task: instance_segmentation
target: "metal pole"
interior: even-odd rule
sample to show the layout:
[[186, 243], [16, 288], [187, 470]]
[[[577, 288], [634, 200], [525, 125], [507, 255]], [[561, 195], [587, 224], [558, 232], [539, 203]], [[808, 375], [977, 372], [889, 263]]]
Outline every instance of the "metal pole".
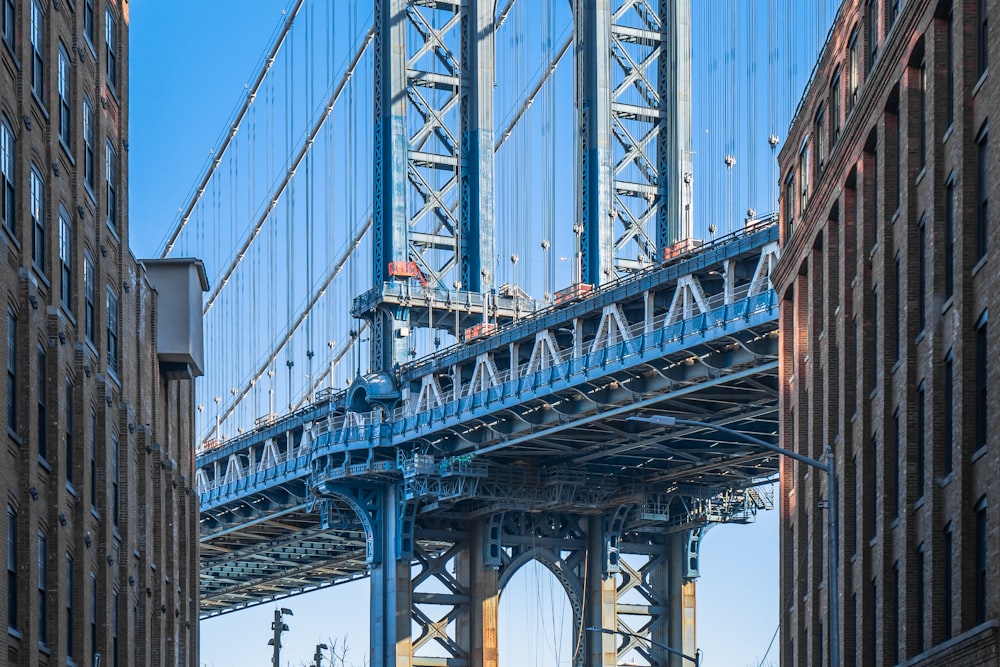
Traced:
[[828, 550], [829, 584], [828, 599], [829, 603], [830, 661], [831, 666], [840, 665], [839, 589], [839, 502], [836, 478], [836, 471], [834, 454], [831, 446], [827, 445], [826, 450], [826, 459], [828, 478]]
[[273, 642], [272, 666], [279, 667], [280, 663], [280, 652], [281, 642], [280, 644], [282, 622], [281, 613], [277, 608], [274, 612], [274, 620], [272, 624], [273, 634], [272, 642]]
[[629, 417], [627, 421], [635, 421], [649, 423], [665, 427], [680, 425], [712, 429], [760, 446], [825, 472], [828, 477], [828, 501], [827, 505], [828, 517], [828, 613], [830, 663], [831, 667], [840, 665], [839, 586], [839, 500], [837, 491], [835, 462], [832, 447], [827, 445], [825, 463], [725, 426], [695, 420], [679, 419], [666, 415], [655, 415], [651, 417]]

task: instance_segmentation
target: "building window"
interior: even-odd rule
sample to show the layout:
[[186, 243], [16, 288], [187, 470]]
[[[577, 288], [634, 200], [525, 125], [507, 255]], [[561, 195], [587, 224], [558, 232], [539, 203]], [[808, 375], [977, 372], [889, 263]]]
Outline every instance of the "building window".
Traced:
[[878, 389], [881, 373], [882, 361], [880, 353], [882, 349], [880, 338], [879, 323], [881, 316], [879, 309], [879, 289], [877, 285], [872, 290], [871, 330], [870, 345], [870, 358], [874, 369], [871, 375], [873, 384], [871, 389], [874, 391]]
[[0, 170], [3, 178], [2, 201], [0, 213], [3, 217], [3, 223], [12, 236], [16, 236], [15, 211], [15, 164], [14, 159], [15, 151], [14, 136], [7, 118], [4, 116], [0, 122]]
[[107, 323], [107, 353], [108, 367], [110, 371], [117, 373], [118, 369], [118, 299], [109, 286], [107, 293], [106, 305], [107, 307], [106, 315]]
[[895, 112], [890, 117], [895, 126], [894, 131], [894, 154], [895, 206], [896, 212], [900, 209], [902, 202], [902, 158], [903, 152], [901, 118], [898, 112], [898, 101]]
[[977, 162], [977, 206], [976, 229], [976, 257], [977, 261], [985, 257], [988, 249], [988, 208], [989, 186], [988, 157], [988, 133], [983, 131], [978, 139]]
[[988, 65], [988, 21], [987, 4], [986, 0], [979, 0], [977, 4], [977, 72], [980, 77], [986, 72]]
[[878, 25], [878, 21], [879, 5], [878, 0], [868, 0], [866, 9], [865, 30], [865, 39], [867, 47], [867, 53], [866, 72], [871, 72], [878, 55], [879, 34]]
[[106, 145], [106, 167], [107, 189], [107, 223], [110, 228], [117, 232], [117, 214], [118, 210], [117, 203], [117, 187], [118, 165], [117, 155], [113, 148], [111, 141], [109, 140]]
[[826, 139], [825, 118], [825, 109], [821, 103], [815, 115], [814, 124], [815, 157], [814, 160], [814, 182], [818, 182], [825, 165], [826, 151], [825, 143]]
[[84, 99], [83, 106], [84, 164], [84, 168], [85, 182], [89, 189], [93, 192], [95, 186], [96, 176], [95, 171], [94, 122], [93, 108], [88, 98]]
[[8, 373], [7, 396], [8, 430], [13, 433], [17, 433], [17, 400], [18, 394], [17, 371], [17, 319], [12, 310], [8, 308], [7, 329], [7, 369]]
[[118, 667], [119, 663], [118, 633], [119, 629], [119, 593], [115, 590], [112, 595], [112, 622], [111, 626], [112, 640], [112, 646], [111, 667]]
[[84, 34], [87, 39], [92, 51], [95, 40], [95, 15], [94, 0], [84, 0]]
[[47, 382], [47, 357], [44, 345], [40, 343], [37, 349], [36, 389], [37, 399], [37, 431], [38, 455], [40, 459], [48, 459], [47, 444], [47, 425], [46, 404]]
[[893, 488], [887, 490], [893, 518], [899, 518], [901, 481], [900, 448], [900, 414], [898, 409], [894, 412], [892, 428], [893, 428], [892, 436], [889, 442], [890, 450], [887, 455], [888, 463], [887, 477], [891, 482]]
[[916, 583], [915, 587], [916, 607], [915, 640], [916, 646], [914, 655], [924, 652], [925, 594], [925, 555], [923, 543], [917, 547], [915, 568], [916, 570]]
[[954, 22], [953, 11], [949, 9], [946, 20], [945, 30], [946, 34], [946, 113], [948, 129], [952, 125], [954, 118], [955, 90], [954, 89], [955, 82], [954, 63]]
[[922, 381], [918, 388], [917, 410], [916, 423], [916, 444], [917, 448], [915, 465], [916, 469], [916, 481], [918, 492], [918, 499], [924, 497], [926, 454], [926, 418], [925, 395], [925, 386]]
[[112, 436], [111, 443], [111, 482], [112, 486], [111, 503], [112, 519], [115, 526], [119, 526], [119, 447], [119, 441], [117, 436]]
[[800, 149], [798, 167], [798, 175], [800, 186], [800, 194], [799, 211], [804, 213], [808, 204], [809, 192], [809, 148], [808, 139]]
[[106, 75], [107, 81], [112, 90], [117, 90], [117, 22], [110, 8], [106, 8]]
[[926, 60], [922, 60], [920, 66], [919, 78], [918, 105], [919, 109], [918, 116], [919, 137], [918, 140], [920, 165], [922, 169], [925, 166], [926, 160], [927, 105], [927, 92], [928, 88], [927, 75], [927, 67]]
[[838, 139], [841, 128], [841, 118], [840, 111], [841, 107], [840, 100], [841, 93], [840, 86], [840, 71], [839, 67], [835, 72], [832, 79], [830, 87], [830, 137], [831, 149]]
[[975, 551], [976, 567], [975, 581], [976, 591], [975, 602], [976, 624], [984, 623], [987, 619], [988, 599], [987, 568], [987, 530], [986, 499], [984, 496], [976, 506], [975, 535]]
[[847, 108], [849, 113], [853, 109], [857, 101], [860, 81], [859, 28], [856, 26], [851, 34], [848, 44], [848, 90], [847, 88], [848, 101]]
[[790, 172], [786, 178], [785, 183], [785, 214], [786, 238], [791, 236], [794, 228], [795, 196], [795, 177], [794, 172]]
[[89, 255], [85, 251], [84, 258], [84, 286], [85, 314], [84, 321], [86, 338], [91, 344], [95, 344], [95, 267]]
[[975, 330], [975, 355], [976, 360], [975, 383], [975, 442], [977, 450], [986, 447], [988, 439], [988, 366], [989, 362], [987, 348], [987, 313], [984, 312], [980, 318]]
[[95, 412], [91, 409], [90, 416], [90, 433], [89, 464], [90, 472], [89, 476], [90, 496], [91, 509], [96, 509], [97, 505], [98, 492], [97, 483], [97, 441], [96, 437], [97, 425], [97, 417]]
[[29, 211], [32, 221], [32, 260], [35, 266], [40, 272], [44, 273], [46, 268], [45, 263], [45, 232], [44, 201], [45, 197], [43, 180], [38, 170], [33, 166], [30, 173], [29, 194]]
[[873, 577], [871, 581], [871, 603], [873, 612], [871, 615], [871, 630], [869, 651], [876, 665], [879, 661], [875, 658], [878, 654], [877, 650], [878, 644], [878, 600], [879, 602], [877, 577]]
[[15, 36], [16, 24], [16, 9], [15, 0], [4, 0], [2, 6], [3, 15], [2, 18], [2, 37], [8, 48], [12, 51], [16, 48]]
[[887, 12], [886, 31], [887, 34], [894, 24], [898, 17], [900, 8], [900, 0], [888, 0]]
[[41, 644], [48, 644], [47, 607], [47, 542], [45, 534], [40, 531], [38, 535], [37, 566], [38, 610], [38, 637]]
[[943, 373], [943, 402], [942, 406], [943, 416], [942, 462], [943, 472], [948, 475], [953, 469], [954, 430], [953, 415], [954, 406], [953, 388], [953, 354], [950, 349], [945, 357]]
[[90, 574], [91, 584], [90, 606], [91, 624], [90, 630], [91, 638], [91, 653], [94, 657], [91, 663], [92, 667], [98, 667], [100, 650], [98, 646], [97, 619], [98, 614], [97, 593], [97, 579], [93, 572]]
[[944, 527], [941, 564], [941, 579], [943, 584], [942, 597], [942, 614], [944, 635], [942, 641], [952, 637], [953, 571], [953, 536], [951, 522]]
[[891, 595], [892, 597], [892, 607], [891, 630], [887, 635], [887, 639], [890, 643], [890, 651], [891, 658], [890, 663], [894, 665], [899, 662], [899, 638], [902, 634], [900, 624], [900, 564], [898, 560], [893, 563], [893, 578]]
[[918, 226], [918, 298], [917, 302], [918, 308], [918, 321], [919, 329], [922, 333], [925, 329], [926, 315], [926, 304], [927, 270], [926, 258], [927, 254], [926, 239], [926, 221], [925, 216], [921, 216]]
[[893, 305], [890, 310], [893, 324], [893, 357], [894, 361], [899, 361], [900, 359], [902, 345], [901, 340], [903, 333], [901, 323], [901, 312], [903, 305], [901, 301], [901, 255], [897, 253], [894, 260]]
[[64, 441], [66, 481], [72, 485], [73, 479], [73, 467], [74, 463], [73, 452], [73, 435], [74, 393], [74, 386], [70, 377], [66, 376], [66, 409]]
[[58, 58], [58, 73], [57, 84], [59, 100], [59, 138], [67, 148], [71, 145], [71, 104], [70, 73], [71, 61], [64, 46], [60, 43]]
[[872, 435], [871, 440], [871, 454], [866, 458], [864, 462], [866, 469], [867, 487], [870, 491], [872, 500], [872, 511], [869, 517], [870, 540], [878, 536], [880, 505], [884, 505], [884, 499], [880, 502], [882, 492], [879, 488], [879, 475], [876, 469], [877, 454], [879, 450], [879, 436], [877, 433]]
[[32, 56], [31, 75], [31, 88], [38, 100], [42, 103], [44, 90], [44, 41], [44, 15], [39, 0], [32, 0], [30, 8], [30, 39]]
[[9, 628], [16, 628], [18, 621], [18, 608], [17, 591], [18, 587], [17, 566], [18, 543], [17, 538], [17, 516], [13, 508], [8, 505], [7, 545], [7, 568], [8, 572], [7, 583], [7, 615]]
[[66, 596], [66, 649], [68, 658], [74, 658], [74, 631], [73, 598], [73, 559], [71, 553], [66, 553], [66, 580], [65, 584]]
[[60, 206], [59, 215], [59, 234], [60, 286], [60, 300], [63, 307], [66, 311], [72, 313], [72, 234], [71, 217], [64, 207]]
[[944, 207], [944, 271], [945, 293], [946, 299], [951, 298], [954, 290], [954, 253], [955, 249], [954, 228], [955, 187], [953, 178], [946, 184]]

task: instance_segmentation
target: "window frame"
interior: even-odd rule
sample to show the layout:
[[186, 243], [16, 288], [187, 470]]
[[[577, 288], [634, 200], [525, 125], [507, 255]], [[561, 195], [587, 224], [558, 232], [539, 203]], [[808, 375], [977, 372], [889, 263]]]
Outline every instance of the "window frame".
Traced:
[[107, 342], [106, 346], [108, 370], [117, 376], [119, 368], [119, 315], [118, 311], [119, 303], [118, 296], [109, 285], [106, 291], [106, 326]]
[[18, 434], [18, 401], [19, 395], [17, 373], [18, 350], [17, 339], [18, 328], [17, 317], [12, 308], [8, 307], [7, 314], [7, 373], [8, 379], [7, 392], [8, 430], [13, 434]]
[[84, 250], [84, 255], [84, 328], [85, 338], [91, 345], [96, 346], [96, 267], [89, 251]]
[[48, 573], [47, 554], [48, 550], [47, 537], [43, 530], [38, 530], [38, 544], [36, 565], [37, 573], [38, 599], [38, 640], [40, 645], [48, 646]]
[[16, 201], [16, 139], [11, 125], [5, 113], [0, 119], [0, 177], [2, 177], [2, 190], [0, 194], [0, 216], [2, 216], [2, 223], [12, 237], [17, 238]]
[[988, 326], [988, 311], [984, 311], [975, 325], [975, 351], [974, 408], [974, 420], [975, 450], [985, 449], [989, 440], [989, 413], [988, 388], [989, 371]]
[[36, 270], [44, 275], [47, 269], [46, 262], [46, 243], [45, 210], [46, 186], [40, 170], [36, 165], [32, 164], [29, 173], [29, 215], [32, 225], [32, 263]]
[[118, 187], [117, 183], [119, 170], [118, 157], [111, 139], [107, 139], [106, 145], [106, 221], [109, 228], [117, 235], [118, 231]]
[[11, 52], [14, 52], [16, 48], [17, 21], [16, 4], [15, 0], [4, 0], [2, 7], [3, 15], [0, 19], [0, 31], [3, 41]]
[[977, 154], [976, 213], [976, 262], [986, 257], [988, 251], [989, 217], [988, 201], [989, 197], [989, 161], [988, 128], [984, 127], [980, 132], [977, 138]]
[[93, 195], [96, 184], [95, 124], [94, 113], [94, 108], [89, 98], [85, 95], [83, 100], [82, 115], [84, 147], [84, 182], [90, 194]]
[[44, 95], [45, 91], [44, 82], [44, 52], [45, 48], [44, 39], [44, 11], [39, 0], [30, 0], [29, 9], [29, 36], [31, 59], [30, 84], [31, 91], [39, 102], [44, 108]]
[[59, 251], [60, 273], [60, 303], [68, 313], [73, 314], [72, 301], [72, 287], [73, 265], [72, 256], [73, 252], [72, 241], [72, 217], [61, 203], [59, 209]]
[[7, 602], [7, 608], [8, 628], [16, 630], [18, 621], [18, 562], [18, 536], [17, 513], [13, 506], [8, 503], [7, 508], [8, 523], [7, 528], [7, 587], [8, 591]]
[[58, 51], [57, 80], [57, 90], [59, 101], [59, 138], [65, 148], [68, 152], [72, 144], [72, 96], [71, 75], [72, 61], [65, 46], [60, 39]]
[[36, 426], [36, 437], [39, 460], [48, 461], [47, 402], [48, 384], [47, 378], [48, 364], [47, 352], [44, 343], [38, 342], [36, 350]]
[[105, 6], [105, 77], [111, 91], [116, 94], [118, 89], [117, 85], [118, 81], [117, 73], [118, 65], [118, 46], [117, 42], [118, 38], [118, 21], [116, 17], [109, 6]]

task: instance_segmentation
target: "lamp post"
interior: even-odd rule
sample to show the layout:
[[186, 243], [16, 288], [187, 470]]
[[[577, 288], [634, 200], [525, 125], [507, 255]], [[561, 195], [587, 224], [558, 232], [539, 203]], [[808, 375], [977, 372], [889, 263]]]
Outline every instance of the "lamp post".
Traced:
[[695, 667], [700, 667], [702, 655], [702, 651], [697, 649], [694, 656], [690, 656], [676, 649], [651, 639], [645, 636], [630, 632], [607, 628], [591, 627], [587, 627], [586, 631], [614, 635], [620, 635], [645, 641], [651, 645], [690, 662], [694, 663]]
[[316, 648], [314, 656], [314, 667], [322, 667], [322, 651], [329, 649], [328, 645], [324, 643], [316, 644]]
[[824, 471], [828, 477], [828, 580], [829, 588], [828, 592], [830, 641], [830, 665], [840, 665], [839, 590], [838, 574], [839, 570], [838, 554], [839, 524], [839, 509], [835, 463], [832, 447], [826, 445], [826, 463], [781, 447], [742, 432], [721, 425], [663, 415], [655, 415], [650, 417], [630, 416], [627, 421], [643, 422], [670, 428], [678, 425], [712, 429], [793, 459], [811, 467]]
[[289, 626], [283, 622], [283, 616], [286, 615], [290, 616], [294, 614], [287, 608], [274, 609], [274, 619], [271, 625], [273, 632], [273, 637], [268, 641], [268, 645], [273, 647], [272, 663], [275, 667], [279, 667], [280, 661], [281, 637], [282, 633], [289, 630]]

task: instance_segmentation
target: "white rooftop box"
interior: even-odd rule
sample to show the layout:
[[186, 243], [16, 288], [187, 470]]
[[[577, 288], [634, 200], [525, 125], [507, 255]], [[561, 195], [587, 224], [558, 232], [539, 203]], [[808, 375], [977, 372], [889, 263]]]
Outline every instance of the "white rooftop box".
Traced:
[[149, 282], [157, 292], [157, 356], [163, 373], [168, 377], [197, 377], [203, 375], [204, 354], [203, 331], [203, 292], [208, 291], [209, 286], [204, 266], [201, 260], [193, 258], [169, 258], [163, 259], [142, 260]]

